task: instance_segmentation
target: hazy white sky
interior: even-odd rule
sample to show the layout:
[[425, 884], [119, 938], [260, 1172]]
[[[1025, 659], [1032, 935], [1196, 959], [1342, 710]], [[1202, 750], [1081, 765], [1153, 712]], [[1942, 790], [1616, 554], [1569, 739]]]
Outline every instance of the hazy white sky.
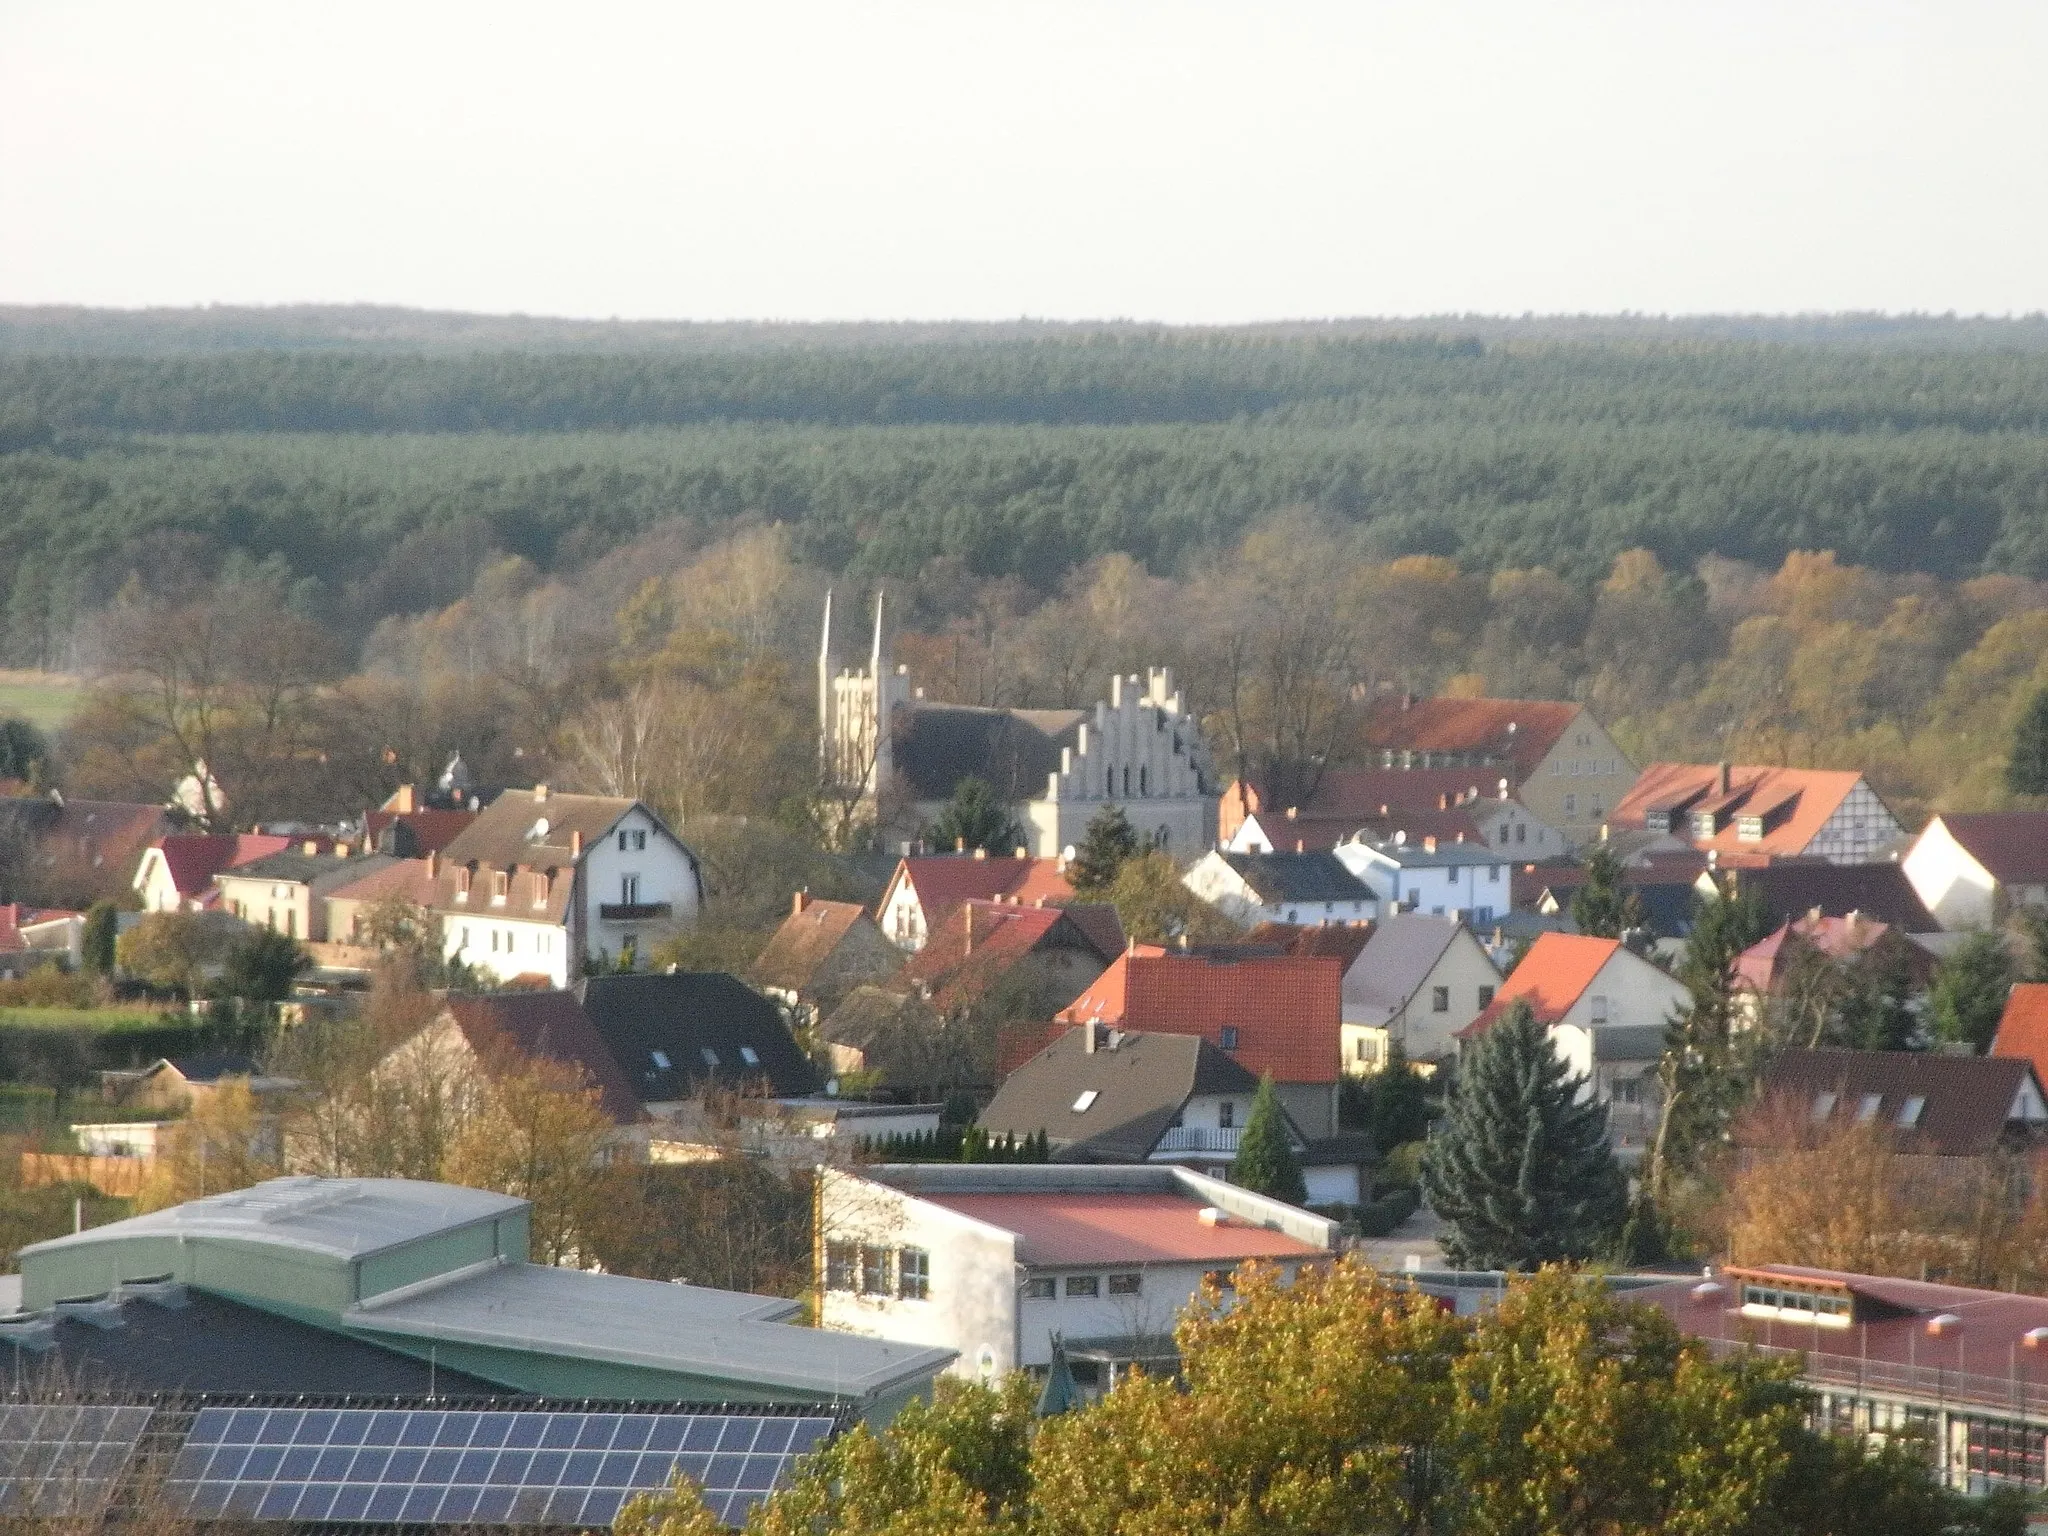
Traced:
[[560, 1], [0, 0], [0, 302], [155, 304], [357, 301], [584, 316], [727, 318], [1137, 317], [1180, 321], [1449, 312], [1948, 310], [1997, 313], [2048, 308], [2048, 8], [2035, 3], [1772, 0], [1406, 0], [1405, 4], [858, 0]]

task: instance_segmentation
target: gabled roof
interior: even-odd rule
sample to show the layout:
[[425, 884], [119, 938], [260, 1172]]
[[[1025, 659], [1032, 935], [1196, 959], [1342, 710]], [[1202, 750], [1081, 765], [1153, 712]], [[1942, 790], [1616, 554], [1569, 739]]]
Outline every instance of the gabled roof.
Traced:
[[599, 1091], [602, 1108], [615, 1122], [625, 1123], [638, 1118], [639, 1102], [628, 1079], [573, 991], [549, 990], [470, 995], [449, 994], [445, 1009], [481, 1061], [488, 1064], [506, 1047], [529, 1059], [553, 1061], [576, 1069]]
[[1105, 961], [1112, 959], [1127, 948], [1127, 937], [1116, 908], [1108, 902], [1067, 901], [1060, 904], [1062, 912], [1088, 937]]
[[[1946, 1156], [1975, 1156], [1994, 1150], [2010, 1122], [2030, 1116], [2037, 1124], [2044, 1112], [2040, 1086], [2029, 1061], [2018, 1057], [1953, 1055], [1942, 1053], [1823, 1050], [1782, 1051], [1762, 1076], [1757, 1101], [1784, 1106], [1783, 1123], [1763, 1115], [1741, 1133], [1747, 1145], [1772, 1145], [1787, 1129], [1852, 1125], [1863, 1116], [1867, 1098], [1876, 1098], [1869, 1121], [1892, 1129], [1915, 1150]], [[1901, 1126], [1902, 1113], [1915, 1098], [1922, 1101], [1915, 1124]]]
[[858, 924], [874, 924], [859, 903], [821, 900], [805, 897], [801, 908], [785, 918], [748, 970], [748, 979], [756, 985], [802, 992], [808, 990], [815, 975]]
[[285, 850], [294, 840], [282, 835], [250, 834], [167, 834], [154, 844], [161, 854], [167, 872], [180, 898], [203, 899], [211, 890], [215, 874]]
[[1228, 1053], [1253, 1073], [1271, 1073], [1278, 1082], [1330, 1083], [1339, 1072], [1342, 966], [1330, 957], [1260, 957], [1236, 959], [1171, 953], [1150, 957], [1126, 955], [1124, 1025], [1127, 1029], [1197, 1035], [1224, 1047], [1223, 1029], [1233, 1029], [1237, 1043]]
[[1888, 925], [1853, 915], [1841, 918], [1808, 916], [1787, 922], [1737, 956], [1732, 966], [1736, 979], [1752, 991], [1769, 993], [1782, 978], [1793, 956], [1803, 948], [1814, 949], [1836, 961], [1850, 960], [1877, 946], [1892, 931]]
[[1723, 874], [1724, 887], [1742, 895], [1755, 894], [1774, 923], [1801, 917], [1817, 910], [1824, 916], [1843, 917], [1854, 912], [1914, 935], [1940, 932], [1940, 925], [1926, 907], [1898, 862], [1840, 866], [1822, 861], [1781, 861], [1729, 870]]
[[1414, 700], [1402, 695], [1383, 695], [1369, 708], [1363, 729], [1367, 747], [1382, 751], [1459, 754], [1512, 764], [1517, 783], [1529, 777], [1582, 712], [1582, 705], [1563, 701], [1437, 698]]
[[1103, 954], [1092, 937], [1057, 907], [1026, 906], [972, 900], [960, 903], [930, 936], [925, 946], [906, 960], [892, 986], [919, 990], [944, 1013], [969, 1003], [1027, 956], [1062, 949], [1082, 951], [1098, 964], [1107, 964], [1116, 952]]
[[120, 866], [140, 857], [145, 848], [174, 825], [162, 805], [60, 798], [52, 795], [0, 798], [0, 825], [17, 826], [37, 839], [47, 857], [60, 853], [85, 860], [96, 867]]
[[928, 929], [935, 929], [961, 901], [1009, 899], [1023, 904], [1069, 900], [1075, 895], [1057, 860], [1046, 858], [987, 857], [971, 854], [905, 856], [899, 863], [881, 902], [885, 908], [900, 881], [908, 881], [924, 913]]
[[661, 974], [605, 975], [579, 981], [576, 992], [587, 1015], [643, 1103], [690, 1099], [714, 1081], [723, 1086], [762, 1085], [780, 1098], [815, 1093], [821, 1085], [816, 1070], [793, 1039], [778, 1007], [733, 976], [720, 972], [677, 972]]
[[1580, 998], [1610, 959], [1624, 948], [1619, 940], [1557, 933], [1540, 934], [1521, 961], [1498, 988], [1494, 1001], [1458, 1034], [1461, 1039], [1472, 1039], [1484, 1033], [1513, 1004], [1526, 1001], [1540, 1024], [1556, 1024]]
[[1459, 919], [1401, 912], [1380, 921], [1346, 976], [1348, 1001], [1383, 1011], [1388, 1018], [1405, 1007], [1434, 970], [1465, 926]]
[[2038, 1078], [2048, 1084], [2048, 983], [2023, 982], [2014, 985], [2009, 993], [1990, 1052], [1992, 1056], [2024, 1059], [2032, 1065]]
[[[364, 816], [365, 835], [372, 846], [406, 859], [421, 857], [430, 852], [441, 852], [475, 821], [478, 812], [467, 809], [439, 809], [430, 808], [403, 812], [381, 809], [366, 812]], [[383, 847], [386, 831], [392, 834], [390, 848]]]
[[1110, 1024], [1122, 1024], [1125, 1013], [1130, 962], [1137, 957], [1151, 958], [1166, 955], [1165, 949], [1156, 945], [1132, 944], [1072, 1003], [1055, 1014], [1056, 1020], [1063, 1022], [1099, 1021]]
[[1277, 953], [1301, 956], [1325, 956], [1338, 959], [1348, 972], [1377, 930], [1378, 924], [1368, 919], [1350, 922], [1307, 925], [1294, 925], [1270, 921], [1257, 924], [1245, 935], [1246, 946], [1267, 946]]
[[524, 865], [539, 868], [553, 866], [567, 869], [577, 861], [573, 838], [580, 833], [583, 849], [589, 849], [637, 806], [659, 827], [666, 827], [643, 803], [632, 798], [563, 793], [538, 788], [532, 791], [509, 790], [476, 816], [443, 850], [445, 865], [467, 864], [504, 870]]
[[435, 893], [435, 882], [425, 859], [378, 857], [378, 861], [362, 860], [352, 861], [364, 867], [323, 891], [328, 899], [372, 903], [395, 896], [422, 907], [431, 906]]
[[[1087, 1025], [1068, 1030], [1008, 1076], [977, 1122], [990, 1132], [1025, 1137], [1043, 1130], [1062, 1161], [1128, 1162], [1146, 1160], [1191, 1096], [1198, 1094], [1254, 1094], [1258, 1077], [1200, 1036], [1111, 1031], [1101, 1026]], [[1095, 1033], [1096, 1050], [1087, 1050], [1089, 1030]]]
[[331, 843], [323, 841], [318, 852], [307, 854], [302, 841], [295, 840], [286, 849], [219, 871], [216, 879], [302, 884], [324, 891], [337, 884], [385, 867], [391, 862], [387, 856], [372, 854], [366, 857], [345, 855], [336, 851]]
[[1088, 717], [1083, 711], [1027, 711], [919, 703], [896, 710], [890, 747], [892, 765], [918, 801], [949, 800], [962, 779], [976, 776], [989, 784], [998, 802], [1010, 803], [1043, 796], [1049, 775], [1059, 770], [1061, 747], [1075, 745], [1075, 728]]
[[1374, 901], [1374, 893], [1331, 852], [1289, 852], [1262, 854], [1217, 853], [1220, 857], [1265, 904], [1359, 902]]
[[[1806, 852], [1831, 816], [1864, 779], [1854, 771], [1809, 770], [1755, 765], [1732, 765], [1727, 768], [1727, 789], [1722, 789], [1722, 765], [1661, 762], [1646, 767], [1611, 814], [1614, 825], [1644, 829], [1651, 813], [1669, 815], [1672, 834], [1703, 850], [1711, 848], [1725, 855], [1798, 855]], [[1711, 808], [1726, 820], [1713, 837], [1694, 836], [1690, 817]], [[1740, 834], [1739, 817], [1765, 815], [1761, 838], [1743, 839]]]
[[2002, 885], [2048, 884], [2048, 811], [2023, 811], [1943, 813], [1937, 818], [1955, 840]]

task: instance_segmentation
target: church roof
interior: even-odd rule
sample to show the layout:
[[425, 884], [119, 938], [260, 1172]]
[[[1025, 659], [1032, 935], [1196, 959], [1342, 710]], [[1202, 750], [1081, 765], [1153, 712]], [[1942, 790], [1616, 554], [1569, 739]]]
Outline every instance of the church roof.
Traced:
[[1059, 770], [1062, 748], [1077, 745], [1077, 727], [1088, 717], [1081, 711], [1003, 710], [951, 705], [917, 704], [899, 709], [894, 722], [891, 752], [895, 770], [917, 801], [949, 800], [962, 779], [976, 776], [988, 783], [999, 801], [1010, 803], [1044, 796], [1050, 774]]

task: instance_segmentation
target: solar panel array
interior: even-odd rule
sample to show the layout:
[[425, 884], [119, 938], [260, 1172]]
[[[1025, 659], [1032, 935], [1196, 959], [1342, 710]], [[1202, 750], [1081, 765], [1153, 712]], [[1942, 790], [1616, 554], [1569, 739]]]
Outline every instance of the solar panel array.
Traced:
[[103, 1509], [154, 1411], [147, 1407], [64, 1404], [15, 1404], [0, 1406], [0, 1515], [95, 1516]]
[[823, 1414], [643, 1413], [248, 1407], [200, 1409], [165, 1481], [173, 1505], [195, 1518], [344, 1523], [610, 1525], [625, 1500], [668, 1484], [678, 1471], [700, 1485], [711, 1512], [730, 1525], [742, 1523], [753, 1505], [786, 1480], [790, 1464], [829, 1435], [835, 1420]]

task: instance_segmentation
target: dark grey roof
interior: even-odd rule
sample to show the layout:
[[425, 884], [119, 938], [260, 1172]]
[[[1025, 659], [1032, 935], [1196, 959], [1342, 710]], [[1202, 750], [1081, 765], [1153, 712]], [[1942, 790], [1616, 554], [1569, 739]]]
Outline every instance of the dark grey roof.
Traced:
[[1823, 916], [1843, 917], [1854, 911], [1913, 935], [1940, 932], [1940, 924], [1928, 910], [1897, 862], [1845, 866], [1819, 862], [1775, 862], [1768, 866], [1727, 871], [1722, 878], [1741, 894], [1756, 894], [1774, 925], [1804, 917], [1817, 908]]
[[[104, 1328], [72, 1318], [57, 1321], [53, 1348], [42, 1352], [19, 1351], [24, 1376], [59, 1371], [79, 1388], [106, 1391], [185, 1393], [284, 1393], [377, 1395], [512, 1395], [499, 1385], [362, 1340], [300, 1322], [188, 1288], [180, 1308], [133, 1296], [121, 1303], [119, 1327]], [[14, 1350], [0, 1348], [0, 1360], [12, 1372]]]
[[764, 1082], [777, 1097], [801, 1096], [819, 1091], [818, 1073], [793, 1038], [778, 1007], [733, 976], [722, 972], [682, 972], [666, 974], [597, 976], [577, 984], [583, 1008], [643, 1103], [687, 1099], [713, 1080], [727, 1086]]
[[1391, 1017], [1409, 1002], [1465, 926], [1458, 919], [1400, 912], [1381, 919], [1346, 973], [1347, 1000], [1369, 1005]]
[[[1873, 1121], [1893, 1130], [1903, 1150], [1951, 1156], [1978, 1156], [1994, 1150], [2006, 1132], [2019, 1095], [2028, 1084], [2040, 1091], [2026, 1058], [1828, 1049], [1781, 1051], [1763, 1075], [1755, 1096], [1760, 1104], [1781, 1106], [1781, 1115], [1764, 1115], [1744, 1124], [1742, 1145], [1773, 1145], [1787, 1133], [1853, 1123], [1867, 1095], [1879, 1098]], [[1898, 1115], [1910, 1097], [1922, 1099], [1921, 1112], [1910, 1130], [1898, 1128]]]
[[1265, 903], [1292, 902], [1354, 902], [1374, 900], [1374, 893], [1332, 853], [1326, 852], [1224, 853], [1220, 855]]
[[971, 776], [988, 781], [1000, 801], [1011, 802], [1042, 797], [1050, 774], [1060, 769], [1061, 747], [1075, 744], [1074, 728], [1086, 717], [1081, 711], [1013, 711], [945, 705], [915, 705], [899, 710], [895, 718], [891, 749], [893, 765], [917, 800], [948, 800], [961, 780]]
[[259, 1070], [257, 1063], [249, 1056], [227, 1053], [214, 1053], [171, 1059], [169, 1063], [187, 1082], [202, 1083], [213, 1083], [228, 1077], [255, 1077]]
[[[1114, 1033], [1098, 1026], [1080, 1026], [1066, 1032], [1006, 1078], [977, 1123], [993, 1133], [1025, 1136], [1044, 1130], [1062, 1161], [1139, 1161], [1148, 1156], [1193, 1094], [1256, 1093], [1258, 1078], [1200, 1036], [1157, 1033]], [[1083, 1094], [1096, 1094], [1084, 1112], [1073, 1109]], [[1087, 1029], [1096, 1030], [1097, 1050], [1086, 1051]]]

